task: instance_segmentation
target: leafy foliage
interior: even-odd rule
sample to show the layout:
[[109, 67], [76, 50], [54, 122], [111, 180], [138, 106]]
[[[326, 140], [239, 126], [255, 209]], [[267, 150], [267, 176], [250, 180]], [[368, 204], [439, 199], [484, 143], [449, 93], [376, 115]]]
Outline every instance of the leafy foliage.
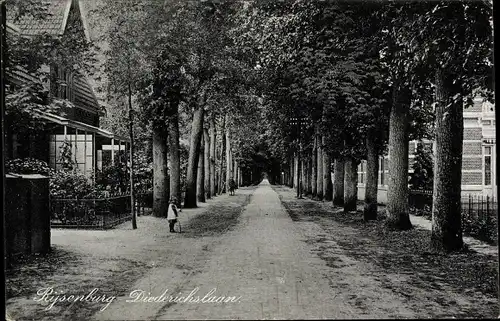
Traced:
[[[410, 89], [410, 139], [433, 138], [434, 70], [439, 67], [449, 69], [463, 85], [463, 93], [452, 98], [466, 100], [479, 92], [487, 96], [491, 65], [491, 12], [489, 6], [479, 2], [394, 2], [386, 3], [374, 1], [350, 2], [328, 2], [297, 0], [285, 2], [229, 2], [207, 1], [199, 3], [168, 1], [163, 3], [129, 0], [126, 8], [110, 0], [108, 14], [113, 23], [109, 33], [111, 47], [108, 74], [114, 77], [116, 87], [131, 79], [142, 110], [138, 111], [145, 123], [164, 126], [169, 117], [179, 114], [182, 124], [191, 120], [192, 111], [201, 102], [212, 117], [220, 117], [227, 114], [231, 116], [227, 125], [234, 139], [234, 155], [243, 166], [256, 167], [261, 156], [265, 163], [286, 163], [298, 147], [296, 127], [291, 124], [292, 118], [300, 117], [305, 120], [302, 130], [302, 151], [311, 151], [315, 128], [325, 135], [327, 152], [332, 156], [352, 156], [359, 160], [366, 157], [365, 139], [368, 135], [377, 138], [378, 150], [382, 153], [387, 145], [389, 113], [395, 93]], [[190, 128], [181, 125], [184, 140]]]
[[31, 158], [26, 158], [22, 159], [16, 159], [8, 160], [5, 164], [6, 173], [27, 174], [39, 174], [48, 176], [51, 172], [50, 168], [46, 162], [37, 159]]
[[432, 192], [433, 186], [433, 166], [434, 168], [432, 153], [432, 149], [428, 146], [424, 145], [422, 142], [418, 142], [413, 165], [413, 173], [410, 174], [410, 179], [409, 183], [411, 189], [416, 189], [431, 190]]
[[90, 197], [94, 191], [94, 188], [88, 178], [77, 170], [62, 169], [54, 171], [51, 176], [49, 182], [50, 193], [51, 197], [56, 198], [81, 198]]
[[60, 148], [60, 155], [59, 162], [61, 163], [61, 167], [66, 170], [72, 170], [76, 168], [76, 165], [73, 157], [72, 150], [72, 145], [70, 141], [66, 140], [67, 141], [64, 141]]
[[116, 153], [114, 162], [113, 163], [109, 157], [103, 157], [103, 164], [102, 169], [97, 169], [95, 176], [95, 184], [97, 189], [102, 190], [106, 190], [110, 192], [116, 192], [120, 190], [124, 192], [128, 189], [129, 183], [130, 167], [127, 165], [128, 153], [121, 151]]
[[48, 113], [63, 116], [68, 109], [73, 108], [72, 104], [65, 100], [56, 99], [51, 101], [48, 92], [41, 83], [31, 83], [23, 86], [17, 90], [13, 91], [7, 88], [6, 97], [6, 111], [5, 109], [7, 123], [12, 130], [18, 133], [23, 133], [35, 131], [47, 126], [50, 123], [42, 117], [44, 113]]

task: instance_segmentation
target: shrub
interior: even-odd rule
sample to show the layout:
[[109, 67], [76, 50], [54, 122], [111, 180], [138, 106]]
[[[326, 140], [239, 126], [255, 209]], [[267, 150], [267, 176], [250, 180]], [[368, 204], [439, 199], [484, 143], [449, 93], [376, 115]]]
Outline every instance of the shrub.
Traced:
[[56, 198], [86, 198], [90, 197], [95, 194], [94, 192], [94, 188], [88, 178], [83, 174], [77, 170], [69, 170], [64, 169], [60, 170], [54, 171], [50, 178], [50, 193], [51, 197]]
[[7, 173], [26, 174], [39, 174], [49, 176], [51, 173], [51, 169], [46, 162], [37, 159], [31, 158], [24, 158], [20, 159], [15, 159], [7, 161], [5, 165], [6, 171]]
[[478, 215], [473, 211], [469, 213], [469, 211], [462, 211], [462, 223], [463, 233], [488, 243], [495, 243], [497, 236], [497, 225], [494, 218], [492, 216], [493, 213], [488, 213], [484, 215]]
[[418, 190], [422, 189], [425, 190], [433, 190], [433, 161], [432, 150], [430, 147], [426, 147], [422, 142], [418, 142], [413, 165], [413, 173], [410, 174], [410, 178], [409, 183], [411, 189]]

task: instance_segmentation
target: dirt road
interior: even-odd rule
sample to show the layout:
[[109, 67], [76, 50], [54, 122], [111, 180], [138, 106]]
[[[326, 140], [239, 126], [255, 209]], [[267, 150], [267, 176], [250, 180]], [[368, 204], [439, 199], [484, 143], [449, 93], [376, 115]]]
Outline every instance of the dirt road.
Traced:
[[355, 310], [339, 301], [334, 299], [337, 294], [322, 276], [328, 270], [323, 261], [310, 252], [305, 243], [301, 241], [302, 235], [283, 208], [276, 194], [265, 180], [253, 194], [250, 203], [240, 217], [240, 223], [234, 230], [224, 236], [207, 261], [193, 268], [199, 271], [181, 280], [174, 278], [161, 267], [156, 268], [136, 284], [135, 289], [147, 289], [152, 295], [159, 296], [167, 289], [172, 290], [167, 293], [176, 295], [180, 292], [185, 296], [195, 289], [199, 289], [197, 293], [200, 298], [216, 288], [215, 296], [241, 297], [237, 302], [227, 303], [197, 303], [181, 302], [173, 304], [168, 302], [141, 303], [137, 302], [127, 302], [127, 298], [123, 297], [103, 312], [94, 316], [102, 320], [127, 318], [132, 319], [212, 319], [216, 318], [247, 319], [308, 318], [342, 318], [355, 316]]
[[[110, 305], [106, 310], [95, 315], [99, 320], [124, 319], [292, 319], [355, 318], [411, 317], [416, 315], [404, 306], [404, 299], [391, 291], [380, 286], [379, 282], [370, 277], [370, 270], [364, 265], [359, 265], [338, 247], [336, 253], [338, 260], [345, 263], [343, 268], [333, 270], [313, 251], [313, 247], [306, 243], [307, 234], [322, 234], [322, 230], [315, 223], [296, 225], [282, 206], [276, 193], [265, 180], [253, 194], [250, 203], [241, 215], [238, 226], [228, 234], [224, 235], [205, 261], [198, 261], [189, 277], [179, 279], [172, 276], [167, 268], [157, 267], [141, 279], [132, 289], [144, 290], [161, 301], [160, 295], [168, 289], [167, 295], [180, 296], [179, 292], [185, 297], [197, 288], [196, 296], [201, 298], [215, 288], [215, 296], [238, 297], [237, 302], [219, 303], [197, 303], [184, 299], [179, 303], [159, 302], [128, 302], [133, 298], [123, 297]], [[359, 302], [351, 300], [352, 296], [361, 298]]]
[[[99, 320], [242, 319], [324, 319], [407, 318], [496, 316], [496, 298], [485, 295], [473, 288], [464, 291], [448, 284], [446, 273], [433, 276], [435, 269], [421, 269], [419, 258], [411, 258], [412, 253], [401, 253], [383, 244], [372, 234], [332, 220], [332, 209], [325, 203], [295, 199], [291, 189], [277, 187], [273, 189], [265, 179], [257, 188], [239, 189], [236, 196], [221, 196], [194, 210], [185, 210], [181, 216], [183, 234], [170, 234], [162, 218], [140, 217], [140, 230], [121, 227], [113, 231], [53, 231], [53, 241], [62, 252], [58, 259], [61, 263], [54, 271], [37, 275], [36, 285], [29, 294], [15, 296], [7, 301], [7, 308], [21, 319], [62, 320], [90, 319]], [[50, 311], [44, 310], [45, 306], [33, 301], [33, 291], [44, 286], [59, 286], [67, 294], [87, 293], [94, 288], [99, 288], [100, 293], [117, 296], [107, 305], [101, 302], [57, 303]], [[79, 258], [68, 263], [68, 254]], [[478, 260], [492, 260], [485, 256], [476, 256]], [[433, 265], [424, 260], [422, 266]], [[296, 215], [309, 215], [302, 219]], [[457, 275], [466, 273], [458, 270]]]

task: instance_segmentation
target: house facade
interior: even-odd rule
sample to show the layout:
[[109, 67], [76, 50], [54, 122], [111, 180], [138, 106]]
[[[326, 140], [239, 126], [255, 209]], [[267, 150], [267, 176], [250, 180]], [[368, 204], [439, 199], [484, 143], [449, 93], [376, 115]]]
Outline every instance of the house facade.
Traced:
[[[478, 97], [474, 101], [473, 105], [464, 109], [464, 133], [462, 167], [462, 196], [466, 197], [469, 195], [481, 195], [493, 197], [497, 196], [496, 149], [496, 139], [495, 132], [496, 123], [494, 105]], [[384, 204], [387, 200], [388, 176], [388, 157], [387, 155], [379, 159], [378, 196], [378, 201]], [[358, 168], [358, 198], [364, 200], [366, 179], [366, 161], [362, 161]], [[411, 174], [414, 161], [418, 141], [411, 141], [409, 144], [409, 172]], [[434, 147], [433, 142], [424, 140], [423, 143]]]
[[[49, 129], [41, 130], [33, 137], [23, 137], [14, 132], [8, 133], [6, 139], [7, 159], [32, 157], [45, 161], [54, 169], [61, 169], [60, 157], [61, 147], [66, 141], [71, 144], [72, 156], [80, 171], [90, 178], [95, 174], [96, 170], [102, 168], [105, 158], [115, 162], [119, 161], [117, 155], [127, 153], [129, 146], [129, 138], [121, 137], [99, 127], [99, 119], [104, 112], [87, 77], [82, 72], [70, 72], [63, 66], [48, 66], [51, 76], [51, 80], [44, 83], [52, 98], [63, 99], [71, 103], [71, 107], [64, 110], [64, 116], [41, 112], [41, 117], [50, 124]], [[15, 21], [7, 15], [8, 35], [14, 37], [29, 37], [45, 33], [51, 35], [64, 37], [67, 32], [78, 32], [89, 41], [90, 39], [85, 18], [81, 10], [80, 0], [50, 0], [47, 4], [47, 15], [42, 18], [27, 16]], [[7, 84], [14, 88], [18, 88], [30, 82], [41, 81], [19, 66], [14, 66], [7, 71]]]

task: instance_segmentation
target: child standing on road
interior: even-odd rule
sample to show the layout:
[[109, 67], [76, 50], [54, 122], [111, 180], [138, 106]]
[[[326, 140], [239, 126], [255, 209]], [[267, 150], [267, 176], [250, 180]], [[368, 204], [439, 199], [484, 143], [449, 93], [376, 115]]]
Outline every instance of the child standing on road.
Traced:
[[175, 197], [171, 197], [169, 206], [168, 208], [167, 219], [169, 223], [170, 232], [173, 233], [175, 233], [174, 226], [176, 222], [177, 224], [178, 210], [175, 204], [176, 204], [176, 199]]

